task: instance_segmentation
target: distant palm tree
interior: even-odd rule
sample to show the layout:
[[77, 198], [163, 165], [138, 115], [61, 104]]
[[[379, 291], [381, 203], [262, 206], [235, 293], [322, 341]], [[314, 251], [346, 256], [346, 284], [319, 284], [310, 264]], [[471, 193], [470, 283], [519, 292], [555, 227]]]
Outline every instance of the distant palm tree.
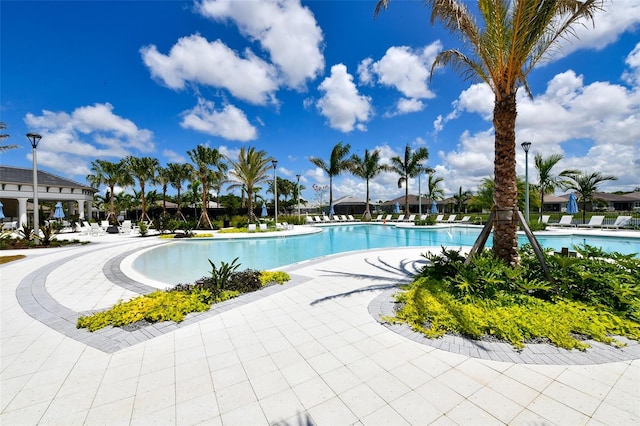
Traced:
[[444, 190], [439, 186], [442, 181], [443, 183], [443, 177], [437, 177], [432, 173], [428, 173], [427, 194], [429, 205], [431, 205], [433, 200], [440, 200], [444, 198]]
[[456, 211], [460, 213], [462, 213], [464, 209], [464, 207], [467, 202], [473, 195], [471, 191], [469, 190], [464, 191], [462, 190], [462, 186], [459, 187], [459, 191], [458, 193], [453, 195], [453, 197], [456, 203]]
[[104, 184], [108, 186], [110, 195], [109, 212], [107, 219], [112, 225], [118, 222], [115, 212], [114, 197], [114, 190], [115, 186], [120, 186], [125, 187], [133, 184], [133, 180], [128, 171], [126, 162], [122, 160], [116, 163], [103, 160], [94, 160], [91, 164], [90, 170], [92, 174], [87, 175], [86, 179], [92, 187], [97, 188]]
[[333, 195], [332, 190], [333, 178], [343, 172], [351, 169], [353, 165], [351, 159], [348, 157], [351, 146], [348, 144], [344, 145], [340, 142], [334, 146], [331, 153], [331, 157], [328, 164], [322, 159], [315, 157], [310, 157], [310, 161], [317, 167], [321, 169], [329, 175], [329, 205], [333, 206]]
[[579, 173], [579, 171], [569, 169], [561, 171], [557, 176], [552, 173], [552, 168], [564, 158], [561, 154], [552, 154], [545, 158], [543, 158], [541, 154], [535, 154], [535, 167], [538, 172], [538, 188], [540, 192], [540, 213], [542, 213], [544, 206], [544, 196], [547, 194], [552, 194], [555, 190], [561, 186], [563, 178], [569, 175]]
[[177, 190], [177, 208], [176, 217], [180, 217], [184, 220], [181, 210], [181, 191], [183, 187], [183, 183], [188, 179], [192, 172], [192, 168], [190, 164], [184, 163], [168, 163], [167, 168], [169, 172], [170, 178], [170, 183], [173, 188]]
[[146, 201], [145, 186], [147, 182], [155, 182], [159, 163], [158, 159], [150, 157], [142, 157], [140, 158], [132, 156], [128, 156], [126, 159], [127, 166], [131, 174], [138, 180], [141, 196], [141, 214], [140, 221], [150, 220], [146, 212]]
[[561, 185], [566, 189], [573, 190], [579, 195], [578, 199], [582, 204], [582, 219], [584, 224], [586, 221], [586, 203], [594, 201], [594, 194], [597, 190], [599, 184], [605, 181], [613, 180], [617, 180], [617, 177], [612, 175], [606, 175], [599, 172], [595, 172], [590, 174], [586, 174], [579, 172], [569, 174], [565, 177], [567, 178]]
[[414, 152], [410, 147], [408, 143], [405, 148], [404, 157], [396, 156], [392, 157], [391, 162], [390, 169], [401, 176], [398, 181], [398, 188], [401, 188], [404, 183], [405, 187], [405, 201], [404, 210], [405, 214], [409, 214], [409, 201], [408, 197], [409, 193], [409, 179], [415, 177], [424, 172], [430, 173], [432, 169], [423, 166], [422, 162], [427, 160], [429, 156], [427, 148], [421, 147]]
[[[516, 167], [516, 135], [515, 131], [517, 112], [516, 96], [518, 88], [522, 87], [532, 96], [526, 80], [528, 75], [540, 61], [547, 59], [549, 50], [568, 35], [575, 35], [574, 25], [584, 25], [587, 20], [593, 21], [595, 13], [600, 10], [603, 0], [511, 0], [479, 0], [477, 9], [483, 21], [483, 26], [478, 26], [474, 16], [468, 9], [468, 0], [425, 0], [431, 7], [431, 24], [438, 20], [454, 35], [459, 36], [468, 51], [467, 55], [458, 49], [444, 50], [437, 55], [432, 65], [431, 77], [435, 68], [449, 65], [465, 79], [479, 80], [487, 84], [494, 93], [493, 123], [495, 134], [494, 162], [495, 184], [494, 194], [496, 218], [493, 222], [494, 229], [493, 254], [508, 264], [516, 264], [518, 260], [517, 221], [515, 217], [518, 201]], [[390, 0], [379, 0], [374, 13], [387, 8]]]
[[[4, 152], [8, 150], [19, 148], [19, 146], [17, 145], [4, 145], [0, 146], [0, 153]], [[0, 133], [0, 141], [2, 141], [5, 139], [11, 137], [9, 136], [11, 135], [2, 133], [1, 135]], [[7, 127], [6, 123], [2, 122], [0, 122], [0, 131], [5, 130]]]
[[379, 174], [385, 171], [391, 171], [391, 169], [388, 165], [380, 163], [380, 151], [377, 149], [372, 152], [365, 150], [364, 157], [360, 157], [357, 155], [352, 155], [352, 161], [353, 165], [352, 172], [353, 174], [366, 180], [366, 205], [363, 220], [368, 221], [372, 220], [369, 205], [369, 197], [370, 199], [369, 186], [370, 180], [374, 178]]
[[171, 178], [170, 171], [167, 167], [163, 167], [159, 166], [157, 170], [156, 182], [161, 185], [162, 191], [162, 207], [163, 215], [166, 214], [166, 207], [167, 191], [169, 184], [170, 186]]
[[[193, 169], [202, 186], [202, 212], [198, 223], [198, 227], [205, 227], [214, 228], [208, 215], [208, 194], [212, 181], [216, 179], [213, 173], [218, 172], [226, 172], [228, 166], [223, 162], [224, 156], [216, 149], [199, 144], [196, 148], [187, 152], [193, 164]], [[211, 170], [210, 167], [214, 167], [218, 170]]]
[[241, 147], [240, 151], [236, 160], [229, 159], [231, 166], [230, 174], [235, 183], [229, 187], [244, 187], [247, 193], [248, 211], [248, 219], [251, 223], [256, 220], [253, 210], [254, 196], [254, 192], [258, 184], [267, 182], [270, 177], [269, 173], [272, 167], [272, 158], [267, 156], [267, 153], [263, 150], [258, 150], [254, 147], [247, 148]]

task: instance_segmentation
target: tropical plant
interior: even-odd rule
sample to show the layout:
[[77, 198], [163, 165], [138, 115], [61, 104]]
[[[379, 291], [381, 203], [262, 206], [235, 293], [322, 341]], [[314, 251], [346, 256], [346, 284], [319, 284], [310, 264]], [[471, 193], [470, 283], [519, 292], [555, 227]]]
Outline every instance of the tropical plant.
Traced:
[[432, 169], [423, 166], [422, 162], [426, 161], [429, 155], [427, 148], [423, 147], [418, 148], [415, 152], [410, 148], [408, 143], [405, 148], [404, 157], [396, 156], [392, 157], [391, 160], [390, 170], [400, 175], [398, 182], [398, 188], [401, 188], [404, 183], [405, 187], [405, 199], [404, 210], [405, 214], [409, 214], [409, 179], [415, 177], [424, 172], [430, 173]]
[[605, 181], [613, 180], [617, 180], [616, 176], [603, 174], [599, 172], [594, 172], [590, 174], [579, 173], [571, 173], [566, 175], [566, 180], [562, 182], [562, 186], [566, 189], [573, 190], [579, 195], [578, 199], [582, 204], [582, 217], [583, 223], [586, 223], [586, 203], [595, 201], [594, 195], [597, 191], [599, 184]]
[[187, 180], [191, 174], [192, 170], [191, 165], [184, 163], [168, 163], [167, 166], [169, 173], [170, 178], [169, 181], [171, 185], [177, 192], [177, 208], [176, 217], [184, 219], [181, 210], [181, 191], [183, 187], [183, 182]]
[[90, 168], [92, 174], [87, 175], [87, 180], [91, 186], [97, 189], [100, 185], [104, 184], [109, 187], [110, 200], [109, 205], [109, 213], [107, 219], [111, 225], [117, 223], [117, 219], [115, 211], [114, 198], [114, 192], [115, 186], [125, 187], [133, 184], [133, 180], [128, 171], [126, 162], [122, 160], [116, 163], [98, 159], [93, 161]]
[[141, 196], [141, 215], [140, 220], [150, 220], [146, 212], [146, 201], [145, 186], [147, 182], [155, 182], [157, 171], [159, 166], [159, 162], [156, 158], [148, 157], [142, 157], [140, 158], [132, 156], [128, 156], [125, 161], [126, 161], [129, 172], [138, 180]]
[[208, 194], [211, 183], [215, 178], [209, 166], [215, 167], [217, 172], [226, 172], [228, 166], [223, 162], [224, 156], [216, 149], [202, 145], [198, 145], [195, 149], [186, 152], [193, 163], [194, 175], [198, 178], [202, 186], [202, 212], [197, 226], [203, 228], [207, 225], [209, 229], [214, 228], [208, 215]]
[[171, 180], [170, 170], [166, 167], [158, 166], [156, 180], [155, 178], [156, 183], [161, 184], [162, 194], [162, 209], [163, 215], [166, 214], [166, 206], [167, 190]]
[[365, 150], [364, 156], [360, 157], [357, 155], [353, 155], [351, 160], [353, 164], [352, 173], [356, 176], [360, 177], [366, 180], [366, 202], [363, 220], [368, 221], [372, 220], [369, 205], [369, 186], [370, 180], [374, 178], [382, 172], [391, 170], [388, 165], [380, 163], [380, 151], [376, 149], [372, 152]]
[[[539, 62], [546, 58], [548, 51], [567, 35], [575, 35], [574, 25], [584, 25], [585, 19], [593, 22], [595, 13], [601, 9], [603, 0], [529, 0], [525, 1], [487, 0], [478, 0], [478, 10], [483, 21], [484, 27], [478, 26], [465, 0], [425, 0], [431, 8], [431, 24], [438, 20], [454, 35], [459, 36], [468, 49], [468, 53], [453, 48], [439, 53], [432, 64], [431, 77], [436, 68], [449, 65], [465, 79], [484, 81], [494, 92], [493, 122], [495, 133], [494, 170], [495, 176], [495, 189], [494, 194], [496, 218], [493, 222], [494, 229], [493, 254], [509, 264], [518, 263], [517, 221], [515, 217], [517, 205], [516, 164], [516, 138], [515, 129], [517, 113], [516, 95], [518, 88], [523, 87], [532, 96], [526, 80], [528, 75]], [[375, 9], [375, 14], [388, 6], [390, 0], [379, 0]]]
[[350, 144], [342, 145], [344, 144], [340, 142], [334, 146], [332, 150], [330, 159], [328, 164], [322, 159], [315, 157], [310, 157], [310, 161], [317, 167], [321, 169], [329, 175], [329, 205], [333, 206], [333, 194], [332, 190], [333, 184], [333, 178], [345, 171], [350, 170], [353, 166], [352, 161], [348, 156], [351, 148]]
[[547, 194], [552, 194], [555, 190], [561, 186], [563, 178], [571, 174], [579, 173], [579, 171], [569, 169], [561, 171], [558, 175], [554, 175], [552, 172], [553, 167], [557, 165], [564, 157], [560, 154], [552, 154], [545, 158], [540, 154], [535, 154], [535, 167], [538, 173], [538, 188], [540, 192], [540, 213], [542, 213], [544, 206], [544, 196]]
[[254, 147], [247, 148], [241, 147], [236, 161], [229, 159], [231, 166], [230, 174], [232, 179], [235, 183], [229, 186], [231, 188], [240, 187], [244, 187], [247, 193], [248, 211], [248, 219], [251, 223], [256, 220], [253, 210], [254, 197], [254, 193], [257, 184], [264, 183], [269, 180], [269, 172], [272, 167], [271, 159], [264, 150], [258, 150]]

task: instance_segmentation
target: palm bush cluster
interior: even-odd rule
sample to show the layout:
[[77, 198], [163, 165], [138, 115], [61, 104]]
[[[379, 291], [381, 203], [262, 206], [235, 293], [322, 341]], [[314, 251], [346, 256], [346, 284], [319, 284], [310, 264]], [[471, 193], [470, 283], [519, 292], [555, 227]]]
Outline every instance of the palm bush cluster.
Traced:
[[266, 285], [273, 283], [282, 284], [290, 279], [289, 275], [283, 272], [249, 270], [237, 271], [240, 266], [237, 258], [230, 262], [221, 262], [219, 266], [209, 260], [211, 267], [211, 273], [209, 277], [204, 277], [190, 284], [179, 284], [166, 291], [156, 291], [147, 295], [140, 296], [126, 302], [119, 302], [108, 310], [81, 317], [77, 320], [77, 328], [85, 328], [92, 332], [108, 326], [119, 327], [143, 321], [151, 323], [163, 321], [182, 322], [188, 313], [206, 311], [215, 303], [219, 303], [246, 293], [256, 291]]

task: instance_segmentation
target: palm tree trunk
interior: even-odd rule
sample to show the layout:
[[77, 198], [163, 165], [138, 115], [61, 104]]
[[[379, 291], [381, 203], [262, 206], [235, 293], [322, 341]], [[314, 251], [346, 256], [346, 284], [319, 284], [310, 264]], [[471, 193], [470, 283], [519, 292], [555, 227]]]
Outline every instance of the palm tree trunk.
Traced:
[[149, 220], [149, 218], [146, 212], [146, 207], [145, 190], [145, 186], [143, 182], [141, 180], [140, 184], [141, 190], [141, 204], [142, 214], [140, 220], [143, 221], [146, 219]]
[[369, 204], [369, 179], [367, 179], [366, 182], [366, 202], [365, 200], [366, 205], [363, 220], [366, 221], [371, 221], [371, 216]]
[[495, 175], [494, 202], [496, 213], [496, 219], [494, 223], [493, 251], [495, 256], [513, 266], [518, 262], [517, 245], [517, 228], [518, 224], [517, 209], [516, 161], [515, 142], [515, 126], [517, 114], [516, 105], [516, 97], [515, 93], [503, 95], [501, 99], [496, 97], [494, 109], [495, 148], [494, 171]]
[[253, 212], [253, 190], [249, 190], [249, 188], [247, 188], [248, 208], [248, 219], [249, 223], [251, 223], [255, 221], [255, 216]]
[[407, 215], [409, 214], [409, 202], [408, 198], [409, 190], [408, 186], [409, 184], [409, 177], [407, 174], [405, 181], [405, 204], [404, 208], [405, 208], [404, 214]]

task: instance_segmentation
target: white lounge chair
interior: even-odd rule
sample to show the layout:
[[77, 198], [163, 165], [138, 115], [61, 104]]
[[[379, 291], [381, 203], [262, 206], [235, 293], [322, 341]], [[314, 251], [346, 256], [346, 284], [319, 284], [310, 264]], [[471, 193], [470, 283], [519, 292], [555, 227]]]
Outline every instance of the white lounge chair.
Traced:
[[446, 223], [452, 223], [456, 221], [456, 219], [457, 215], [455, 214], [451, 214], [453, 215], [450, 215], [446, 221]]
[[399, 222], [403, 221], [405, 216], [404, 214], [400, 214], [395, 220], [394, 218], [394, 221]]
[[384, 222], [387, 222], [392, 220], [392, 215], [390, 214], [385, 217]]
[[587, 224], [579, 225], [581, 227], [588, 227], [592, 228], [597, 227], [602, 227], [605, 216], [592, 216]]
[[427, 217], [427, 214], [424, 214], [420, 216], [420, 221], [425, 221]]
[[463, 218], [458, 222], [461, 223], [469, 223], [470, 221], [470, 216], [463, 216]]
[[267, 231], [267, 224], [265, 223], [260, 223], [259, 226], [259, 230], [262, 232]]
[[563, 215], [560, 220], [555, 226], [570, 226], [568, 227], [576, 226], [572, 223], [573, 217], [573, 215]]
[[312, 216], [306, 216], [306, 223], [314, 223], [314, 220]]
[[372, 220], [374, 222], [378, 222], [382, 221], [383, 217], [384, 216], [380, 214], [379, 216], [378, 214], [376, 218]]
[[248, 224], [248, 232], [256, 232], [257, 228], [256, 229], [256, 224], [252, 223], [250, 224]]
[[404, 221], [409, 222], [415, 222], [415, 218], [416, 216], [417, 215], [413, 214], [411, 215], [406, 219], [404, 219]]
[[344, 222], [348, 222], [349, 220], [346, 215], [340, 215], [340, 221]]
[[548, 224], [549, 218], [550, 220], [550, 215], [542, 215], [539, 220], [540, 223], [543, 224]]
[[604, 227], [609, 228], [618, 229], [629, 225], [631, 221], [632, 217], [633, 216], [618, 216], [614, 222], [613, 224], [608, 225], [604, 225]]
[[90, 228], [90, 235], [97, 236], [103, 235], [106, 231], [106, 230], [96, 223], [91, 223]]
[[322, 221], [322, 219], [318, 216], [313, 216], [313, 221], [314, 219], [315, 223], [321, 223]]
[[354, 215], [347, 215], [348, 220], [352, 222], [360, 221], [358, 220], [360, 219], [356, 219], [352, 216]]
[[444, 215], [442, 214], [440, 214], [436, 216], [436, 222], [443, 222]]

